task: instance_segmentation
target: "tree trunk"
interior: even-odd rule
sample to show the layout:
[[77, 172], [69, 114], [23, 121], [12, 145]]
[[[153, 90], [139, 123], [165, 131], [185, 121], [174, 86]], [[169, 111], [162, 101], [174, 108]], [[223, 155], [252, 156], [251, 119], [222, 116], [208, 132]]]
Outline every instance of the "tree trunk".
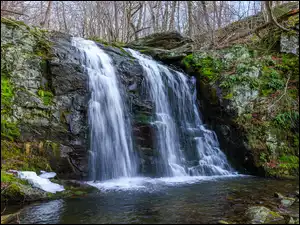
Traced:
[[114, 20], [115, 24], [114, 39], [114, 41], [117, 41], [119, 35], [119, 31], [118, 16], [117, 1], [114, 1], [114, 18], [115, 22]]
[[207, 29], [211, 36], [211, 41], [212, 45], [214, 43], [213, 36], [213, 32], [210, 25], [209, 18], [207, 11], [206, 5], [205, 1], [201, 1], [202, 6], [204, 15], [205, 21], [207, 28]]
[[52, 2], [53, 1], [48, 1], [48, 4], [44, 19], [40, 25], [43, 27], [46, 25], [49, 25], [50, 20], [49, 22], [49, 20], [51, 12]]
[[163, 22], [163, 29], [162, 27], [163, 31], [166, 31], [167, 29], [169, 15], [168, 17], [168, 10], [169, 12], [168, 6], [168, 4], [169, 6], [168, 1], [164, 1], [165, 5], [165, 8]]
[[192, 1], [188, 1], [187, 3], [188, 9], [188, 36], [191, 37], [192, 37]]
[[68, 32], [68, 29], [66, 21], [65, 6], [64, 2], [62, 1], [61, 0], [62, 5], [63, 15], [63, 19], [65, 32], [69, 33]]
[[174, 16], [175, 18], [176, 3], [178, 1], [173, 1], [171, 13], [170, 18], [169, 30], [174, 30], [174, 18], [175, 20]]
[[177, 29], [179, 33], [181, 33], [180, 24], [180, 1], [178, 1], [177, 8]]

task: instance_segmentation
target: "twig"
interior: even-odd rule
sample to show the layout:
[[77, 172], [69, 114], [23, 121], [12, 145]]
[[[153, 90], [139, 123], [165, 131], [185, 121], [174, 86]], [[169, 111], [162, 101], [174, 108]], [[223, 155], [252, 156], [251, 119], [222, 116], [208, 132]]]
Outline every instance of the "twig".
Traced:
[[3, 214], [6, 209], [6, 207], [5, 205], [3, 212], [2, 210], [1, 215]]
[[20, 224], [19, 215], [19, 214], [18, 212], [16, 216], [17, 218], [17, 223]]
[[277, 102], [281, 100], [284, 95], [286, 95], [288, 85], [290, 78], [290, 74], [289, 76], [286, 83], [285, 87], [284, 92], [272, 105], [268, 107], [268, 111], [270, 111], [271, 108], [274, 107]]
[[28, 15], [22, 13], [9, 10], [3, 9], [1, 9], [1, 13], [2, 11], [11, 13], [21, 15], [27, 16], [28, 18]]
[[266, 8], [269, 15], [269, 19], [270, 21], [268, 22], [271, 22], [281, 29], [285, 31], [289, 31], [291, 30], [280, 25], [274, 16], [274, 15], [271, 8], [271, 1], [265, 1]]
[[12, 184], [9, 185], [1, 191], [1, 196], [11, 185]]

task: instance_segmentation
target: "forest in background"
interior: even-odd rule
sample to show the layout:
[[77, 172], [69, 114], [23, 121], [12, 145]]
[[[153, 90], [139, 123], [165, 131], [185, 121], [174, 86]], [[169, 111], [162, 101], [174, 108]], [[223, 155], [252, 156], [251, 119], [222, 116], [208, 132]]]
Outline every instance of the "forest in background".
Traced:
[[[42, 27], [48, 30], [54, 30], [86, 38], [96, 37], [105, 41], [126, 43], [157, 32], [176, 31], [183, 35], [191, 38], [196, 42], [203, 42], [202, 37], [208, 34], [209, 39], [213, 42], [218, 43], [215, 39], [216, 31], [236, 21], [241, 21], [250, 16], [256, 15], [261, 12], [260, 17], [255, 17], [238, 32], [247, 32], [257, 26], [276, 19], [273, 14], [273, 8], [285, 3], [298, 1], [1, 1], [1, 16], [23, 21], [27, 24]], [[221, 30], [229, 33], [221, 34], [229, 37], [233, 35], [231, 30]]]

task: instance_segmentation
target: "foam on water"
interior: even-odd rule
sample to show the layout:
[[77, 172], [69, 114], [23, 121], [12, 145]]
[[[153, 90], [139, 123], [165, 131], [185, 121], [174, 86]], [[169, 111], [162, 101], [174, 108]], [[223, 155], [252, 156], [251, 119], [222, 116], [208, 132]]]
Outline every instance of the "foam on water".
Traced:
[[157, 178], [143, 177], [130, 177], [132, 178], [125, 177], [117, 179], [113, 179], [101, 182], [94, 182], [90, 181], [86, 183], [89, 185], [95, 187], [102, 191], [132, 191], [130, 190], [139, 191], [144, 191], [149, 192], [158, 191], [166, 187], [184, 185], [188, 185], [201, 182], [208, 181], [214, 181], [222, 179], [227, 179], [237, 177], [247, 177], [250, 175], [241, 175], [236, 173], [234, 174], [226, 175], [204, 176], [188, 176], [166, 177]]

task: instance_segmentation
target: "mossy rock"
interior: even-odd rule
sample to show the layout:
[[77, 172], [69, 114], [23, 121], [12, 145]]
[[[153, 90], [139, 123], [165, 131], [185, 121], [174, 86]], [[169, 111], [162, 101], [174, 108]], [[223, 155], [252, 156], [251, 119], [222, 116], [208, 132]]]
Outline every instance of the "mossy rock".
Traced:
[[265, 223], [267, 224], [276, 222], [285, 222], [284, 217], [279, 214], [279, 213], [272, 211], [269, 209], [263, 206], [251, 206], [253, 207], [249, 207], [246, 211], [246, 216], [251, 224], [260, 224]]
[[12, 181], [14, 182], [8, 183], [8, 185], [2, 190], [1, 191], [1, 201], [16, 202], [28, 202], [41, 200], [46, 199], [46, 192], [43, 191], [36, 188], [34, 188], [30, 185], [26, 184], [21, 184], [23, 183]]
[[31, 171], [39, 172], [41, 170], [52, 171], [48, 161], [47, 157], [43, 155], [40, 151], [37, 143], [26, 143], [28, 144], [11, 142], [12, 141], [1, 140], [1, 159], [2, 163], [1, 168], [3, 170], [10, 170], [8, 169]]

